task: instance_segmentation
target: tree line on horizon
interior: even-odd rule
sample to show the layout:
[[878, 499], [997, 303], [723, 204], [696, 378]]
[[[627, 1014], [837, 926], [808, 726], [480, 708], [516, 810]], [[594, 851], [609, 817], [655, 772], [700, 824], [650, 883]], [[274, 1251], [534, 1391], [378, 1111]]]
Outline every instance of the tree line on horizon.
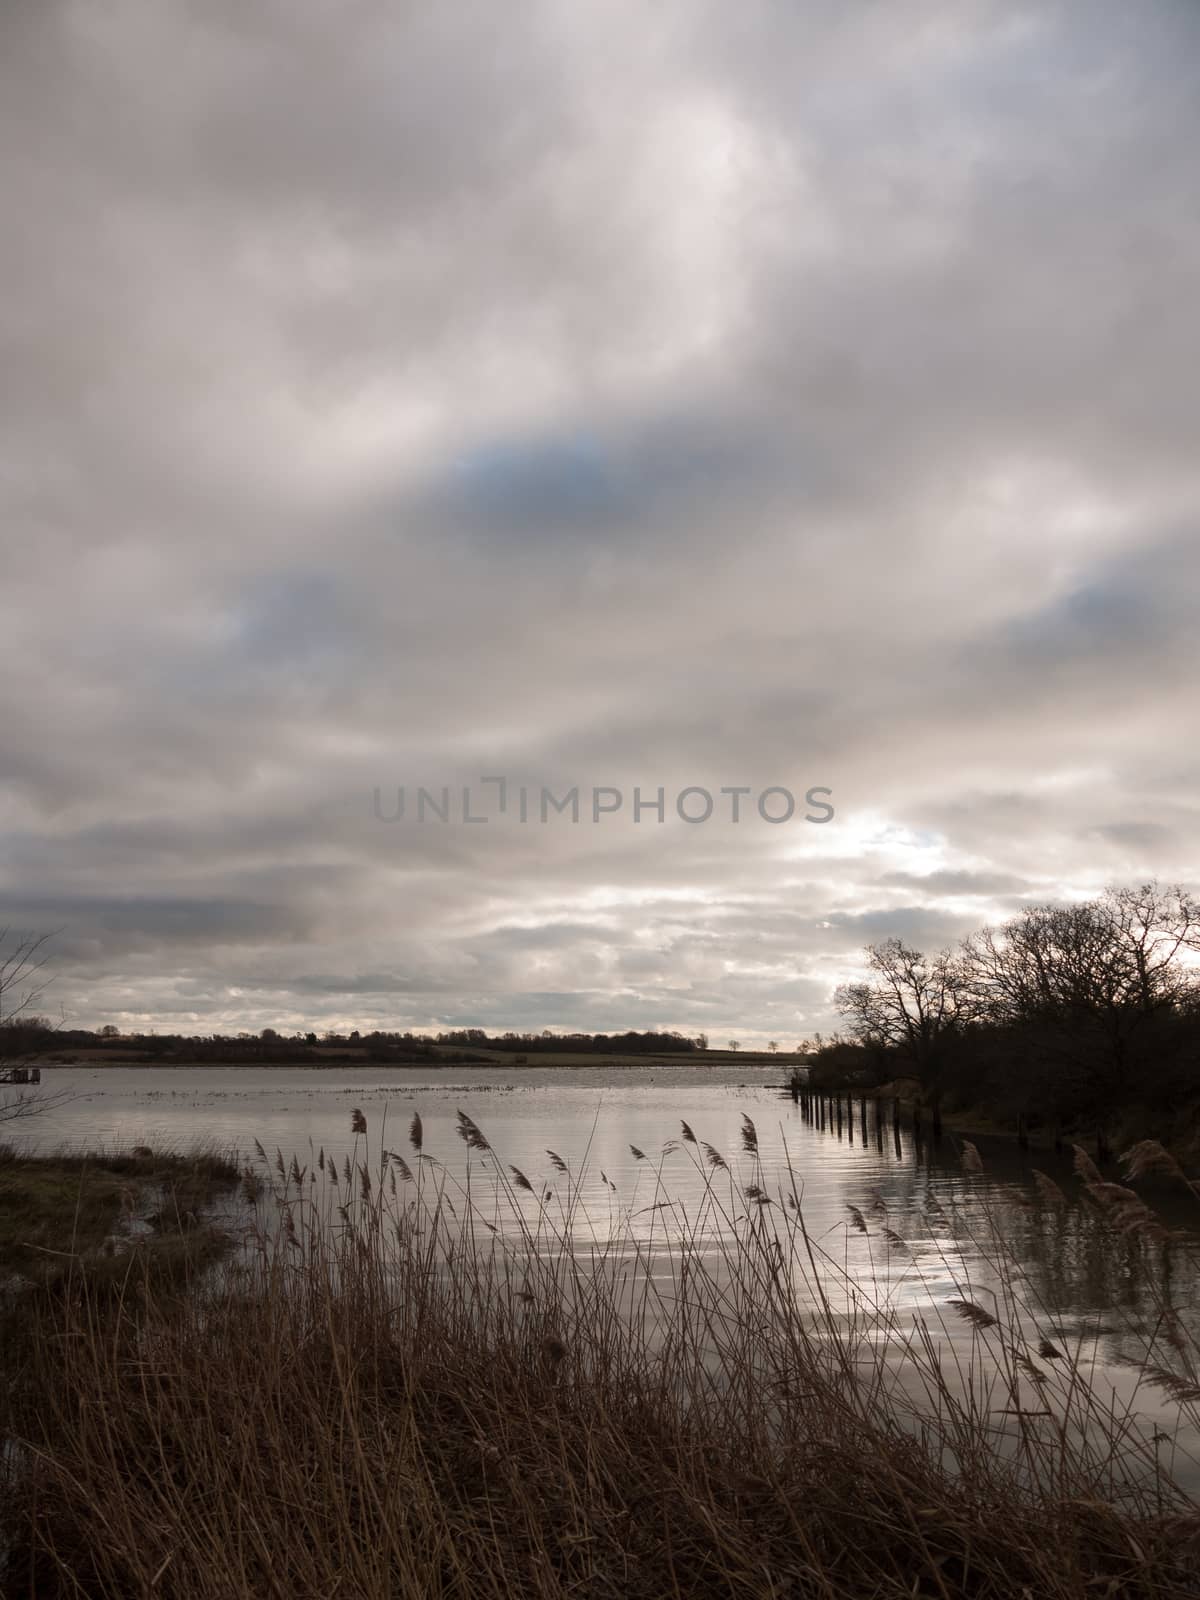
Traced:
[[472, 1051], [502, 1051], [520, 1056], [559, 1053], [610, 1055], [694, 1055], [707, 1051], [708, 1037], [669, 1032], [632, 1030], [618, 1034], [505, 1032], [494, 1036], [479, 1027], [420, 1034], [411, 1031], [283, 1032], [269, 1026], [256, 1033], [190, 1035], [179, 1033], [140, 1032], [122, 1033], [113, 1023], [96, 1030], [66, 1028], [41, 1015], [29, 1014], [0, 1019], [0, 1059], [83, 1050], [135, 1054], [152, 1059], [177, 1058], [192, 1062], [327, 1064], [331, 1053], [350, 1050], [378, 1063], [424, 1061], [461, 1064], [488, 1059]]
[[998, 926], [987, 926], [930, 956], [894, 938], [866, 946], [869, 979], [839, 986], [834, 1000], [847, 1032], [813, 1042], [810, 1075], [813, 1084], [878, 1086], [901, 1077], [917, 1080], [922, 1100], [936, 1111], [970, 1109], [990, 1114], [996, 1121], [1116, 1135], [1133, 1115], [1144, 1125], [1196, 1139], [1200, 1062], [1200, 903], [1180, 887], [1151, 884], [1110, 888], [1088, 901], [1032, 905]]

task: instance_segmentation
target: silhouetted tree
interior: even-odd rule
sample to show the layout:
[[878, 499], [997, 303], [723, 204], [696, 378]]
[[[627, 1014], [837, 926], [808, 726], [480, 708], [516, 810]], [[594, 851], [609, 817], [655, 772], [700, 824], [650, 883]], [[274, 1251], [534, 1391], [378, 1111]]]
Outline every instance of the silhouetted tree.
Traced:
[[896, 1053], [919, 1081], [926, 1096], [935, 1107], [940, 1103], [949, 1036], [965, 1022], [963, 1009], [967, 991], [962, 963], [947, 949], [930, 958], [895, 938], [867, 947], [868, 964], [877, 981], [842, 985], [835, 993], [835, 1006], [848, 1020], [856, 1039], [865, 1047], [882, 1047]]
[[1181, 955], [1200, 947], [1200, 906], [1182, 890], [1150, 883], [1134, 888], [1109, 888], [1096, 900], [1066, 905], [1047, 904], [1031, 907], [999, 928], [986, 928], [964, 941], [963, 955], [975, 1016], [990, 1027], [1008, 1030], [1034, 1065], [1053, 1073], [1042, 1089], [1057, 1116], [1085, 1109], [1102, 1123], [1180, 1044], [1177, 1024], [1198, 994], [1196, 968], [1181, 961]]

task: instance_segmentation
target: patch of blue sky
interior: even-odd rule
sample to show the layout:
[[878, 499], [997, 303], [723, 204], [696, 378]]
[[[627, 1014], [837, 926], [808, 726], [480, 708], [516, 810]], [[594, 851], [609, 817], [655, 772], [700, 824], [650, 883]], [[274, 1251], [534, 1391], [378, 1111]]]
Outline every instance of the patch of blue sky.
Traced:
[[472, 448], [456, 460], [450, 487], [450, 499], [475, 522], [533, 532], [584, 529], [628, 515], [633, 502], [630, 483], [613, 453], [587, 433], [575, 432], [537, 439], [492, 441]]

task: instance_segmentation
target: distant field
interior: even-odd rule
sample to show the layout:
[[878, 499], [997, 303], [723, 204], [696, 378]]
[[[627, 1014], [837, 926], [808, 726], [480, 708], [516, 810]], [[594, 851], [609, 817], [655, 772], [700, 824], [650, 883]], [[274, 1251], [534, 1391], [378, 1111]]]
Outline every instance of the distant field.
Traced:
[[[483, 1047], [434, 1046], [436, 1053], [449, 1058], [444, 1065], [532, 1069], [606, 1068], [619, 1069], [673, 1068], [690, 1067], [700, 1072], [717, 1067], [746, 1066], [756, 1068], [776, 1066], [785, 1079], [797, 1058], [787, 1053], [710, 1050], [696, 1053], [632, 1054], [584, 1052], [509, 1051]], [[137, 1050], [81, 1049], [29, 1058], [44, 1067], [74, 1065], [186, 1069], [206, 1067], [231, 1067], [322, 1070], [335, 1068], [411, 1066], [437, 1070], [441, 1063], [417, 1056], [408, 1061], [372, 1061], [367, 1051], [350, 1046], [332, 1046], [313, 1049], [305, 1059], [268, 1061], [248, 1056], [244, 1060], [198, 1061]]]

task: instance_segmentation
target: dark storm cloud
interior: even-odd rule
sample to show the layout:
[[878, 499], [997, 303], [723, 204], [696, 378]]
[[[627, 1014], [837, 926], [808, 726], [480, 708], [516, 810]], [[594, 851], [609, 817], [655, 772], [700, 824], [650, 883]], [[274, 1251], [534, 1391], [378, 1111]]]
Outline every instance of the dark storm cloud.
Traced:
[[[66, 0], [8, 6], [0, 23], [0, 275], [0, 506], [7, 534], [0, 597], [0, 920], [61, 927], [61, 1001], [82, 1020], [193, 1018], [197, 1027], [346, 1022], [689, 1027], [774, 1038], [829, 1026], [829, 996], [869, 937], [941, 945], [986, 916], [1119, 877], [1194, 876], [1198, 775], [1193, 745], [1200, 484], [1194, 449], [1200, 21], [1193, 5], [901, 0], [886, 7], [748, 4], [400, 7]], [[616, 784], [626, 810], [606, 825], [387, 826], [371, 817], [372, 786], [474, 784], [484, 772], [555, 790]], [[838, 815], [828, 826], [631, 821], [632, 788], [832, 786]]]

